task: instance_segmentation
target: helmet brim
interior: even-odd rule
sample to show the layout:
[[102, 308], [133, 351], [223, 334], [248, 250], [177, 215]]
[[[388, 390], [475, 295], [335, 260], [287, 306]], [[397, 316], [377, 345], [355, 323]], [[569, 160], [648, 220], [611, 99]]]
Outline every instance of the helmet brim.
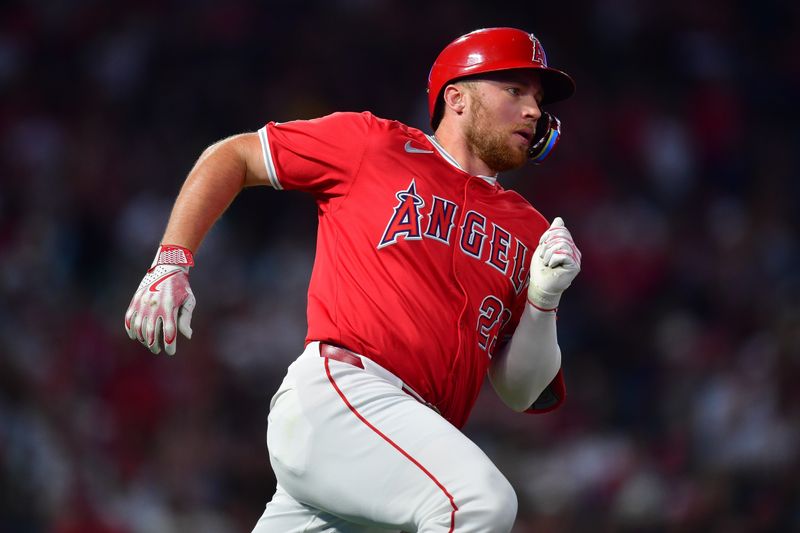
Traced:
[[543, 93], [542, 105], [550, 104], [564, 100], [572, 96], [575, 91], [575, 83], [569, 75], [562, 71], [548, 67], [543, 69], [535, 69], [540, 75]]
[[531, 70], [535, 72], [539, 75], [542, 86], [542, 90], [543, 94], [541, 104], [544, 105], [550, 104], [567, 99], [573, 95], [575, 91], [575, 83], [569, 75], [560, 70], [548, 67], [530, 67], [529, 64], [510, 64], [507, 66], [498, 68], [496, 67], [489, 71], [481, 71], [472, 73], [452, 79], [445, 85], [459, 81], [470, 79], [478, 79], [489, 76], [494, 73], [513, 70]]

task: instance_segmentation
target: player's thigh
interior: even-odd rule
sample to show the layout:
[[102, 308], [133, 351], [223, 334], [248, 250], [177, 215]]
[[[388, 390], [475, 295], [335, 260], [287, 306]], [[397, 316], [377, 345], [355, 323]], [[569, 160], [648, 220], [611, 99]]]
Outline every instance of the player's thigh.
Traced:
[[481, 509], [492, 495], [514, 495], [509, 484], [483, 452], [457, 429], [439, 415], [385, 381], [347, 364], [320, 359], [309, 359], [290, 370], [291, 384], [278, 398], [270, 415], [269, 445], [272, 464], [279, 482], [297, 500], [352, 521], [374, 526], [414, 530], [423, 523], [442, 522], [443, 530], [453, 521], [469, 515], [470, 509]]
[[299, 502], [287, 494], [279, 485], [272, 499], [267, 505], [265, 511], [258, 521], [252, 533], [375, 533], [393, 533], [393, 530], [377, 529], [348, 522], [341, 518]]

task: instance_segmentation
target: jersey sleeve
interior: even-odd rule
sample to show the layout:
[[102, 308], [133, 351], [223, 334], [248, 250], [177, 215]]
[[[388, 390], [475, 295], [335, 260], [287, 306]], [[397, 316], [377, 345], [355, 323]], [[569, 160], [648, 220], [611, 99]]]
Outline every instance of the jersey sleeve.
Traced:
[[265, 165], [270, 184], [274, 189], [293, 189], [309, 192], [317, 196], [330, 197], [345, 195], [356, 176], [365, 151], [374, 117], [366, 113], [336, 113], [312, 120], [301, 120], [282, 123], [270, 122], [258, 131]]

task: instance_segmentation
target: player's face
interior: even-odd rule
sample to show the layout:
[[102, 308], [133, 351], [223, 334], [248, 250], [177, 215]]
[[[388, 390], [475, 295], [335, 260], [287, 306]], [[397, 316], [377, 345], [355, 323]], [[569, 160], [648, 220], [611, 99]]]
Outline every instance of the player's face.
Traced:
[[484, 78], [468, 82], [468, 91], [471, 96], [467, 120], [465, 125], [464, 134], [470, 148], [488, 167], [497, 172], [501, 172], [522, 166], [528, 159], [527, 152], [531, 144], [537, 120], [542, 116], [539, 104], [542, 98], [542, 87], [537, 73], [530, 71], [508, 71], [492, 74]]

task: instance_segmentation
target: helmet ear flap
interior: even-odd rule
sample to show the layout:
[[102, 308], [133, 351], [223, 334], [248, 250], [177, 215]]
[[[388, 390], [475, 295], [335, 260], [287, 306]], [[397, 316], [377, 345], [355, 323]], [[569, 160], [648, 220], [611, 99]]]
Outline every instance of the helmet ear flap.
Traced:
[[559, 119], [555, 116], [547, 112], [542, 112], [542, 117], [538, 120], [532, 144], [528, 151], [529, 158], [536, 164], [543, 162], [552, 152], [560, 139], [561, 133], [561, 124]]

